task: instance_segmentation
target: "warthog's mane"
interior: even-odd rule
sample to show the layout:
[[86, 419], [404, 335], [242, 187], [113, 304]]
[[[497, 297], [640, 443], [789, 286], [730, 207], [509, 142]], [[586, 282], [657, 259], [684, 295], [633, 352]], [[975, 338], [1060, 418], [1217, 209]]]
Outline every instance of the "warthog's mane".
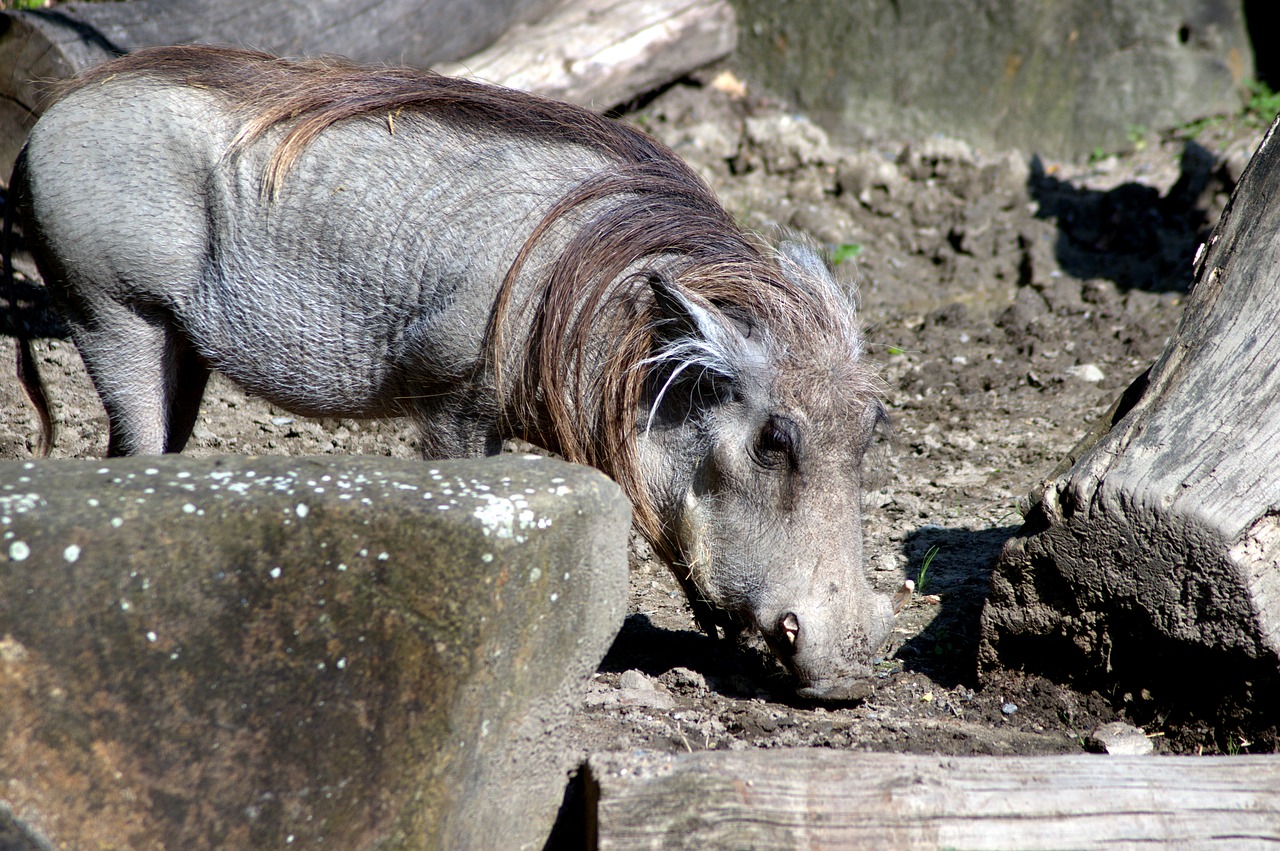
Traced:
[[263, 190], [273, 198], [291, 168], [309, 144], [333, 125], [346, 120], [372, 117], [385, 122], [389, 133], [395, 134], [397, 117], [423, 110], [455, 124], [591, 148], [620, 161], [637, 161], [663, 156], [667, 149], [647, 135], [563, 102], [500, 87], [415, 69], [359, 65], [336, 55], [291, 60], [245, 49], [188, 45], [141, 49], [95, 67], [67, 83], [58, 96], [120, 75], [143, 75], [204, 90], [222, 98], [245, 121], [231, 146], [234, 154], [278, 125], [289, 125], [267, 164]]
[[[710, 309], [761, 334], [792, 399], [818, 398], [854, 409], [878, 396], [873, 373], [857, 362], [861, 351], [850, 299], [786, 251], [773, 251], [738, 228], [707, 185], [668, 148], [640, 131], [567, 104], [534, 95], [416, 70], [362, 67], [337, 58], [287, 60], [252, 51], [191, 46], [142, 49], [87, 72], [67, 89], [81, 88], [123, 74], [147, 74], [169, 82], [211, 90], [245, 118], [233, 152], [279, 125], [287, 127], [269, 162], [264, 191], [272, 194], [309, 143], [337, 122], [358, 118], [384, 120], [392, 134], [399, 115], [420, 111], [470, 127], [592, 149], [613, 164], [560, 198], [524, 243], [499, 289], [486, 332], [486, 352], [507, 420], [533, 442], [613, 476], [633, 502], [636, 523], [667, 559], [678, 559], [639, 470], [638, 439], [646, 425], [640, 412], [653, 368], [724, 371], [730, 353], [674, 347], [664, 341], [663, 322], [650, 288], [650, 275], [662, 273]], [[583, 219], [537, 284], [528, 303], [516, 305], [518, 282], [537, 245], [562, 218], [575, 211]], [[529, 324], [528, 338], [512, 344], [506, 332], [516, 313]]]

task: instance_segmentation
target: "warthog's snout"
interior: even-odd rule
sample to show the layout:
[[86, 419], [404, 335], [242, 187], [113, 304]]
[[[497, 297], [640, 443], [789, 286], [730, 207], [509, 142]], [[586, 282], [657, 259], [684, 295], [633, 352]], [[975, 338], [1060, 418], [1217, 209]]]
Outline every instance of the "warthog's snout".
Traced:
[[874, 692], [873, 680], [868, 676], [863, 677], [825, 681], [811, 686], [796, 689], [797, 696], [803, 699], [834, 703], [839, 702], [855, 702], [865, 700]]
[[897, 609], [888, 596], [871, 593], [846, 602], [854, 604], [855, 612], [850, 613], [846, 607], [835, 605], [789, 607], [762, 625], [762, 633], [779, 658], [799, 679], [796, 695], [803, 698], [824, 701], [854, 701], [866, 698], [873, 690], [872, 659], [889, 635]]

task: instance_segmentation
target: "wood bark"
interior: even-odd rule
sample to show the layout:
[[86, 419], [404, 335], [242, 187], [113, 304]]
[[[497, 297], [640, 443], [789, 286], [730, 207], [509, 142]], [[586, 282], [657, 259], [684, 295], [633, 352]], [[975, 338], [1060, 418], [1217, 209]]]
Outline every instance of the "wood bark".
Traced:
[[462, 62], [437, 66], [437, 70], [536, 92], [597, 109], [613, 107], [670, 82], [693, 70], [728, 55], [735, 48], [737, 33], [734, 11], [726, 0], [571, 0], [538, 22], [513, 27], [489, 48]]
[[363, 62], [429, 67], [448, 62], [448, 70], [605, 109], [635, 97], [729, 53], [736, 41], [735, 19], [727, 0], [478, 0], [402, 0], [365, 4], [280, 0], [131, 0], [113, 3], [69, 3], [46, 10], [0, 13], [0, 180], [7, 182], [8, 172], [26, 136], [48, 100], [50, 85], [121, 53], [152, 45], [184, 43], [235, 44], [284, 55], [341, 54]]
[[603, 849], [758, 849], [1067, 848], [1259, 846], [1275, 842], [1280, 833], [1280, 756], [1208, 757], [950, 757], [797, 749], [637, 756], [618, 754], [593, 755], [587, 765], [588, 847]]
[[1266, 695], [1276, 695], [1280, 664], [1280, 146], [1273, 123], [1244, 174], [1214, 233], [1196, 257], [1195, 280], [1180, 324], [1158, 361], [1133, 385], [1090, 444], [1078, 448], [1071, 468], [1049, 479], [1033, 496], [1025, 525], [1006, 546], [995, 566], [991, 594], [983, 615], [982, 666], [1015, 666], [1124, 687], [1137, 695], [1145, 688], [1157, 704], [1195, 715], [1231, 715], [1235, 722], [1275, 731], [1276, 712]]

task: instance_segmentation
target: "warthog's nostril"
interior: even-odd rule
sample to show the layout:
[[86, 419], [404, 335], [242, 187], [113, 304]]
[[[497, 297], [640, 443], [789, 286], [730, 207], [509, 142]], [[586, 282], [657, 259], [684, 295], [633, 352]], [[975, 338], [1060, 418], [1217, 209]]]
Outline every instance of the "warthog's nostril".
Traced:
[[779, 620], [779, 630], [786, 638], [791, 648], [795, 647], [800, 627], [797, 615], [792, 612], [788, 612]]

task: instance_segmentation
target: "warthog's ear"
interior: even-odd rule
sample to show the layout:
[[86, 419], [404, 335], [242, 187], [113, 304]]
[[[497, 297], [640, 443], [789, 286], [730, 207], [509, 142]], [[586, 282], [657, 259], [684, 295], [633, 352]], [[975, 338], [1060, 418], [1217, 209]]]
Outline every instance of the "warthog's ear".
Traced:
[[[691, 346], [710, 355], [717, 353], [727, 355], [741, 349], [743, 335], [734, 324], [704, 300], [686, 291], [677, 283], [655, 273], [649, 280], [660, 319], [657, 329], [663, 348], [694, 351]], [[717, 357], [716, 360], [730, 360], [725, 357]]]
[[786, 266], [790, 264], [800, 275], [791, 275], [790, 277], [801, 277], [806, 280], [820, 282], [835, 287], [834, 278], [826, 261], [814, 245], [795, 239], [786, 239], [778, 245], [777, 252], [783, 263], [784, 271], [789, 271]]
[[751, 338], [750, 330], [739, 328], [737, 323], [703, 299], [687, 291], [677, 283], [655, 273], [649, 280], [656, 310], [655, 351], [646, 362], [657, 367], [663, 383], [658, 394], [658, 400], [678, 381], [692, 380], [700, 385], [713, 384], [715, 396], [731, 391], [762, 357], [759, 341]]

